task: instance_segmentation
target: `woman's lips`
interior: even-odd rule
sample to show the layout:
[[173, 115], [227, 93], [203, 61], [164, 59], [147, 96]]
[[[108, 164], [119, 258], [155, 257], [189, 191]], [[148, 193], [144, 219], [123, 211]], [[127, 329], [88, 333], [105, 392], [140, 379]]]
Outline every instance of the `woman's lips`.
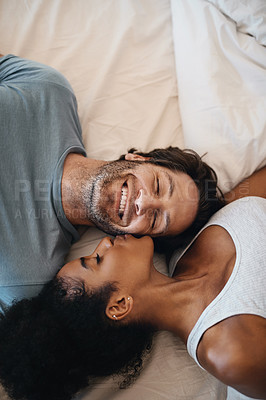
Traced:
[[130, 234], [126, 234], [124, 235], [117, 235], [114, 240], [114, 242], [117, 241], [125, 241], [131, 238], [133, 236]]

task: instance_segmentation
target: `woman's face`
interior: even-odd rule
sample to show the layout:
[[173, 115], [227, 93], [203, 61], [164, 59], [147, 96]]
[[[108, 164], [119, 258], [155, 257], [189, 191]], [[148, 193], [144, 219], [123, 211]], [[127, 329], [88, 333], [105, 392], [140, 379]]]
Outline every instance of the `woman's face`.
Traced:
[[116, 282], [120, 288], [126, 288], [129, 293], [133, 294], [133, 290], [149, 280], [151, 270], [153, 267], [153, 252], [154, 248], [152, 239], [147, 236], [142, 237], [138, 239], [130, 235], [118, 236], [113, 240], [107, 237], [102, 240], [91, 255], [74, 260], [64, 265], [58, 273], [58, 277], [68, 277], [82, 279], [85, 283], [86, 288], [95, 288], [101, 286], [107, 282]]

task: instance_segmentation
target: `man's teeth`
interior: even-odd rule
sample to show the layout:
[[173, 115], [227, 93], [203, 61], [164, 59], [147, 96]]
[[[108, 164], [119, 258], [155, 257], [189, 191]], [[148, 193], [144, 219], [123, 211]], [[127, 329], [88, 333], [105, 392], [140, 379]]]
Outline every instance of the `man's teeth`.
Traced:
[[122, 187], [121, 193], [121, 197], [119, 209], [119, 215], [122, 216], [123, 216], [123, 214], [125, 210], [125, 206], [127, 201], [128, 189], [127, 187]]

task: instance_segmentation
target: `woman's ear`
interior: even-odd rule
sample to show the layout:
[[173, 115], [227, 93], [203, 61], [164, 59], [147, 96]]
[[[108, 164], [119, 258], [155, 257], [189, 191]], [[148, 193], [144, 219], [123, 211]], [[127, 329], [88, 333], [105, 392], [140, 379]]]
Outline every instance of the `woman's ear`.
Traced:
[[146, 157], [133, 153], [127, 153], [125, 156], [125, 160], [132, 161], [146, 161], [150, 160], [150, 157]]
[[106, 308], [105, 312], [107, 317], [114, 321], [118, 320], [122, 320], [124, 318], [129, 315], [133, 308], [133, 298], [129, 296], [123, 295], [118, 296], [110, 299]]

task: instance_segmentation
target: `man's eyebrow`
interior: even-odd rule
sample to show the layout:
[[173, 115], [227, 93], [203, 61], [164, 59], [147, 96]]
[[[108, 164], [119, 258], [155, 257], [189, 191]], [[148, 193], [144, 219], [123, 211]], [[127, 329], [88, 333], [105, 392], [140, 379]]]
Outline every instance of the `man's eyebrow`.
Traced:
[[166, 172], [165, 173], [167, 177], [169, 182], [169, 186], [168, 191], [169, 197], [170, 199], [173, 193], [174, 187], [174, 185], [173, 178]]
[[170, 222], [170, 218], [169, 211], [167, 211], [164, 216], [165, 222], [165, 224], [162, 230], [156, 233], [156, 237], [158, 234], [158, 236], [164, 234], [166, 232], [167, 232]]

